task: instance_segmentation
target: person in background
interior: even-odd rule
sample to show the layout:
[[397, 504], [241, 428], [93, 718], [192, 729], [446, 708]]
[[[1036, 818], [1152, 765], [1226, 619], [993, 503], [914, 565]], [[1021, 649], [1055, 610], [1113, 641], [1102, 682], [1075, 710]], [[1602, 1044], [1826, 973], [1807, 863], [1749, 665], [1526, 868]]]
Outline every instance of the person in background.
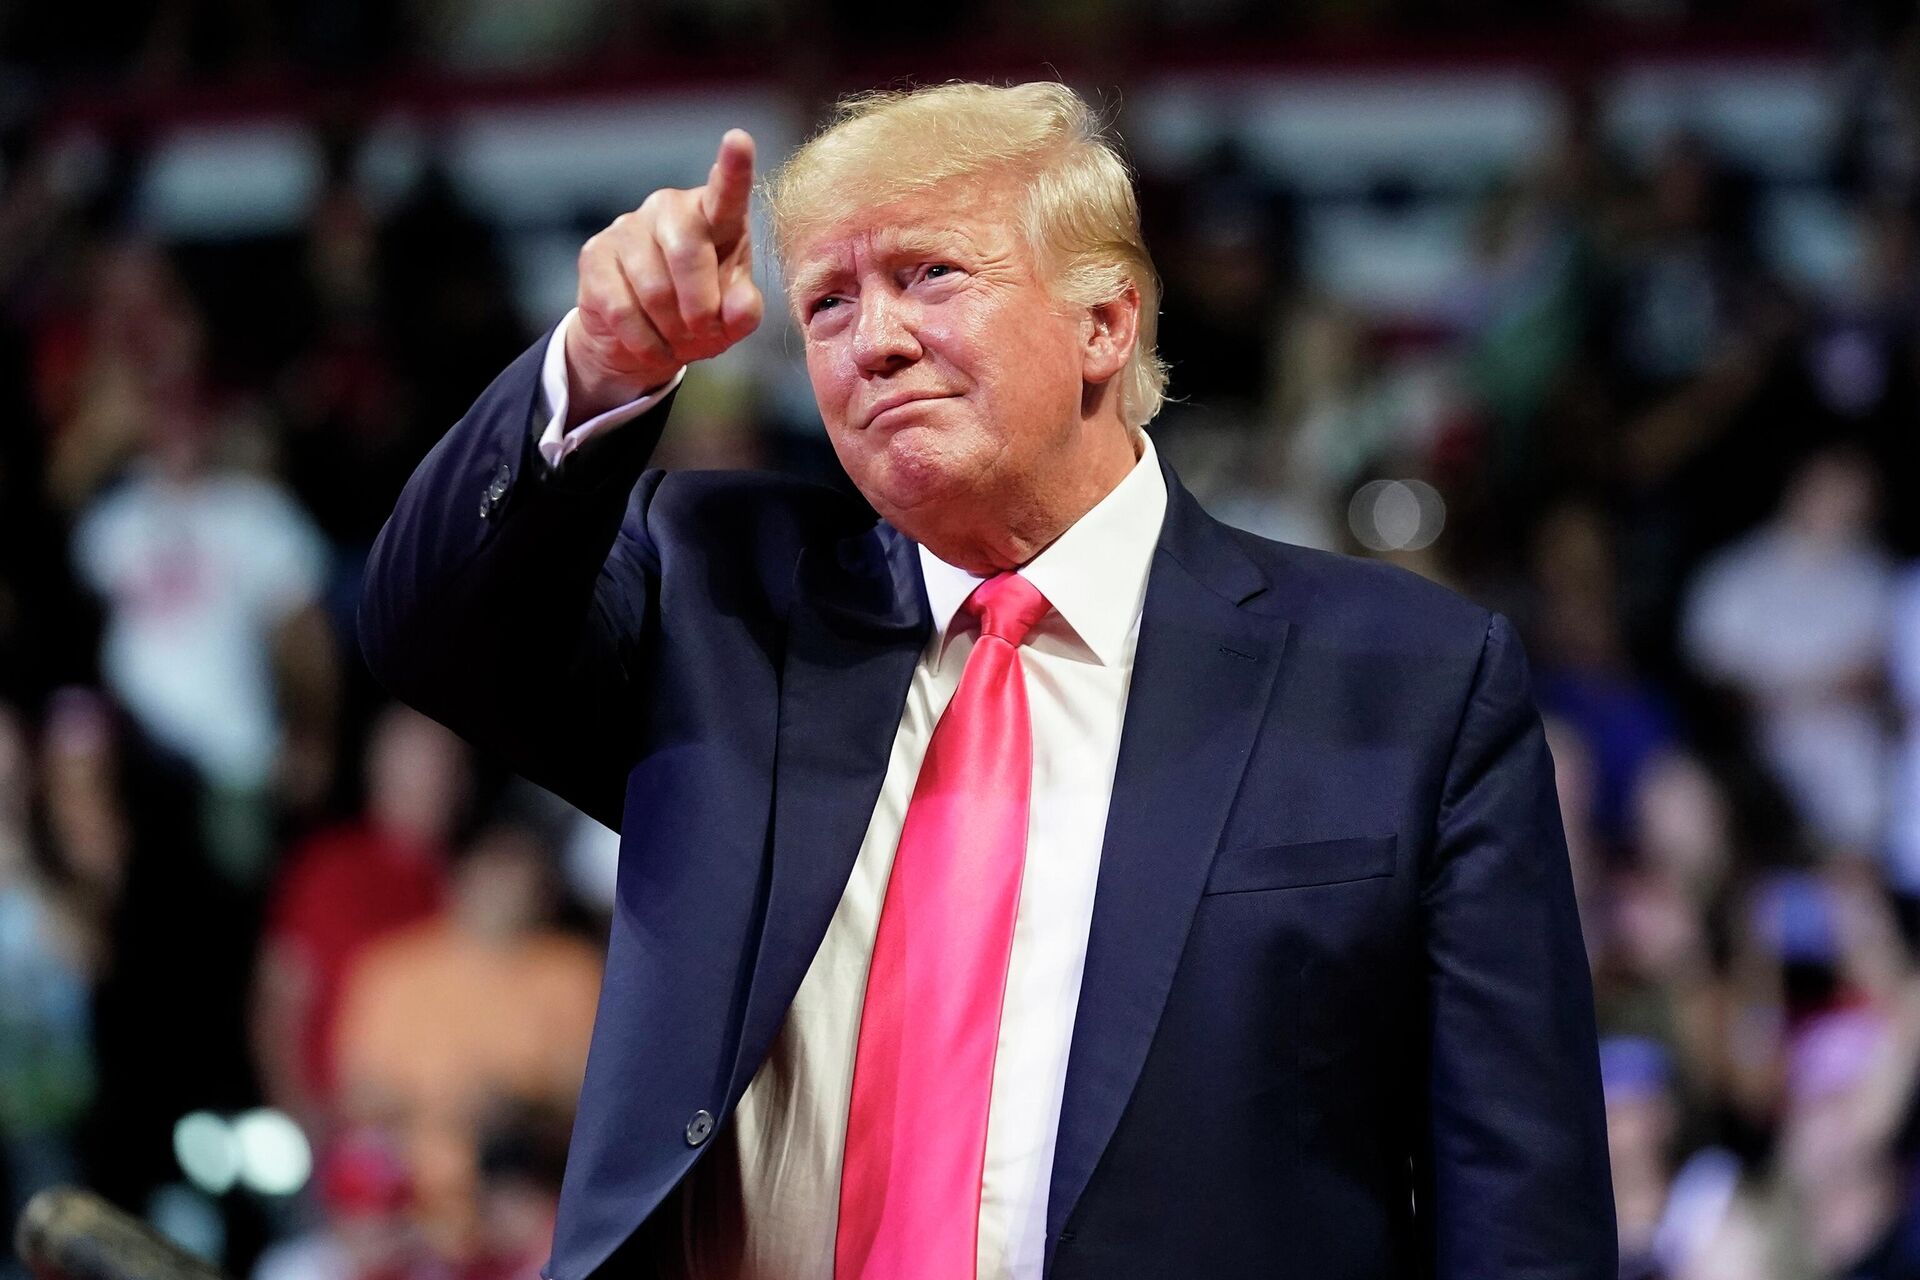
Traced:
[[366, 808], [359, 818], [312, 835], [292, 852], [270, 900], [254, 986], [251, 1027], [255, 1058], [267, 1100], [299, 1119], [313, 1136], [325, 1133], [333, 1099], [333, 1034], [341, 997], [351, 967], [369, 945], [397, 930], [434, 916], [445, 903], [449, 849], [473, 783], [466, 748], [450, 732], [396, 703], [375, 719], [366, 752]]
[[1592, 753], [1595, 772], [1591, 817], [1596, 835], [1611, 846], [1621, 843], [1628, 820], [1628, 806], [1644, 767], [1677, 740], [1673, 714], [1657, 687], [1636, 671], [1620, 623], [1620, 589], [1613, 531], [1603, 511], [1591, 502], [1566, 501], [1549, 510], [1530, 533], [1528, 552], [1534, 593], [1532, 637], [1537, 637], [1537, 695], [1546, 714], [1563, 717], [1579, 728]]
[[244, 986], [254, 945], [255, 915], [245, 895], [211, 863], [201, 844], [200, 794], [189, 766], [144, 739], [135, 725], [96, 690], [66, 687], [52, 697], [42, 725], [39, 760], [47, 860], [98, 943], [93, 950], [92, 1032], [97, 1085], [82, 1139], [83, 1171], [87, 1184], [117, 1203], [135, 1207], [180, 1175], [171, 1142], [175, 1122], [192, 1110], [238, 1111], [256, 1100], [244, 1040]]
[[413, 1190], [404, 1159], [387, 1135], [370, 1128], [341, 1134], [321, 1157], [316, 1177], [317, 1198], [325, 1220], [317, 1228], [277, 1244], [264, 1253], [253, 1269], [252, 1280], [453, 1280], [449, 1269], [434, 1257], [413, 1218]]
[[1781, 1221], [1795, 1223], [1797, 1242], [1816, 1274], [1851, 1280], [1913, 1280], [1920, 1275], [1920, 1206], [1909, 1200], [1893, 1148], [1896, 1129], [1915, 1092], [1916, 1053], [1920, 1051], [1920, 1005], [1912, 992], [1891, 1009], [1860, 1005], [1836, 1009], [1808, 1020], [1791, 1039], [1787, 1060], [1785, 1102], [1775, 1160]]
[[[12, 1224], [29, 1196], [45, 1187], [75, 1179], [78, 1169], [75, 1134], [92, 1099], [94, 1075], [91, 1016], [92, 936], [40, 862], [29, 821], [33, 760], [23, 726], [11, 707], [0, 705], [0, 1215], [0, 1223]], [[24, 1274], [8, 1259], [0, 1259], [0, 1276], [8, 1280]]]
[[330, 774], [338, 670], [333, 634], [320, 605], [331, 553], [311, 521], [276, 481], [215, 466], [216, 429], [203, 394], [191, 383], [169, 386], [145, 404], [148, 452], [119, 482], [100, 493], [82, 512], [72, 538], [77, 574], [101, 599], [107, 617], [100, 664], [105, 682], [150, 737], [191, 764], [202, 780], [209, 851], [236, 883], [257, 884], [267, 869], [275, 797], [309, 805], [324, 794]]
[[508, 1101], [494, 1108], [487, 1118], [479, 1144], [478, 1183], [480, 1234], [475, 1260], [461, 1272], [459, 1280], [537, 1280], [550, 1244], [565, 1163], [570, 1116], [553, 1108]]
[[1701, 677], [1733, 687], [1753, 708], [1762, 754], [1777, 773], [1815, 839], [1827, 851], [1876, 856], [1883, 830], [1890, 747], [1883, 722], [1884, 664], [1894, 577], [1892, 561], [1872, 535], [1877, 482], [1863, 455], [1839, 448], [1816, 454], [1794, 475], [1774, 519], [1712, 557], [1699, 571], [1687, 593], [1681, 630], [1684, 651]]
[[140, 236], [109, 236], [83, 252], [76, 273], [82, 281], [70, 305], [45, 318], [38, 337], [34, 371], [35, 406], [48, 428], [47, 486], [55, 503], [65, 511], [79, 512], [143, 453], [165, 406], [183, 402], [199, 394], [207, 359], [208, 334], [206, 321], [164, 247]]
[[1600, 1042], [1600, 1055], [1607, 1116], [1611, 1165], [1620, 1242], [1622, 1280], [1654, 1280], [1667, 1274], [1658, 1255], [1658, 1235], [1667, 1210], [1677, 1116], [1668, 1053], [1659, 1042], [1639, 1037], [1614, 1036]]
[[449, 907], [437, 917], [393, 934], [369, 948], [347, 979], [337, 1025], [335, 1069], [342, 1114], [347, 1121], [390, 1125], [402, 1140], [416, 1188], [422, 1219], [434, 1244], [449, 1258], [468, 1260], [479, 1244], [475, 1198], [478, 1131], [488, 1106], [502, 1096], [569, 1109], [580, 1088], [600, 982], [601, 961], [598, 949], [551, 926], [553, 895], [550, 851], [534, 831], [497, 823], [483, 830], [456, 862]]

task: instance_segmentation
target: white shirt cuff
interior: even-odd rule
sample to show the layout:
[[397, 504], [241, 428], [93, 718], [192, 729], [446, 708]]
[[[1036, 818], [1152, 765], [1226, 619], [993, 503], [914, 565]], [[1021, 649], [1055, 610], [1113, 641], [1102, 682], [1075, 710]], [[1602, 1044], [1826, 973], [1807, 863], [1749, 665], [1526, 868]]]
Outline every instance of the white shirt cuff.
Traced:
[[564, 429], [569, 407], [569, 385], [565, 357], [565, 336], [568, 326], [577, 322], [577, 307], [570, 310], [553, 332], [544, 355], [541, 386], [548, 417], [536, 444], [549, 467], [558, 467], [564, 459], [587, 441], [632, 419], [652, 408], [679, 385], [685, 373], [684, 367], [664, 384], [634, 400], [598, 415], [570, 430]]

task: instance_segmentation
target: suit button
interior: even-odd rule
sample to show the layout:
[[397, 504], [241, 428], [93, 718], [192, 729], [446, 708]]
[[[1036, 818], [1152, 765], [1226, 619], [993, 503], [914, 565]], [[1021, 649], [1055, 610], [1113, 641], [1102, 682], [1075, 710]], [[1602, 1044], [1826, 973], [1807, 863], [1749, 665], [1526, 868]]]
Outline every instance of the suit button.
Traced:
[[511, 470], [507, 463], [501, 463], [483, 493], [479, 513], [483, 519], [489, 518], [497, 508], [509, 489], [511, 480]]
[[690, 1146], [697, 1147], [703, 1144], [711, 1134], [714, 1126], [713, 1118], [708, 1111], [701, 1109], [696, 1112], [686, 1125], [685, 1132], [686, 1141]]

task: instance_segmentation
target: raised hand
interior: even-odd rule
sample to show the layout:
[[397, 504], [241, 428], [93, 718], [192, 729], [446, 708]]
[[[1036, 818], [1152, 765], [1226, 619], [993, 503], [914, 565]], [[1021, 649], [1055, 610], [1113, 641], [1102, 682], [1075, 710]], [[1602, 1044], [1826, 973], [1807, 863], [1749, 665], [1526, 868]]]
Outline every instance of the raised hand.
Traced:
[[622, 404], [667, 381], [685, 365], [720, 354], [755, 330], [763, 314], [764, 299], [752, 279], [748, 208], [754, 168], [754, 142], [744, 130], [731, 129], [723, 137], [705, 186], [688, 189], [662, 188], [586, 241], [579, 256], [578, 319], [566, 333], [570, 425]]

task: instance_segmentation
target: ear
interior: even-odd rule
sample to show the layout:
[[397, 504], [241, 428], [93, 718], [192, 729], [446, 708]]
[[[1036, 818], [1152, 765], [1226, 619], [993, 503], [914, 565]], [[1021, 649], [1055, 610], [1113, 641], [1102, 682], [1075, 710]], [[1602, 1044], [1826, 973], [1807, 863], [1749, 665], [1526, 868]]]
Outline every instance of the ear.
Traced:
[[1083, 326], [1083, 378], [1089, 384], [1100, 384], [1110, 380], [1122, 370], [1133, 353], [1138, 335], [1140, 296], [1136, 287], [1129, 281], [1117, 297], [1089, 308]]

